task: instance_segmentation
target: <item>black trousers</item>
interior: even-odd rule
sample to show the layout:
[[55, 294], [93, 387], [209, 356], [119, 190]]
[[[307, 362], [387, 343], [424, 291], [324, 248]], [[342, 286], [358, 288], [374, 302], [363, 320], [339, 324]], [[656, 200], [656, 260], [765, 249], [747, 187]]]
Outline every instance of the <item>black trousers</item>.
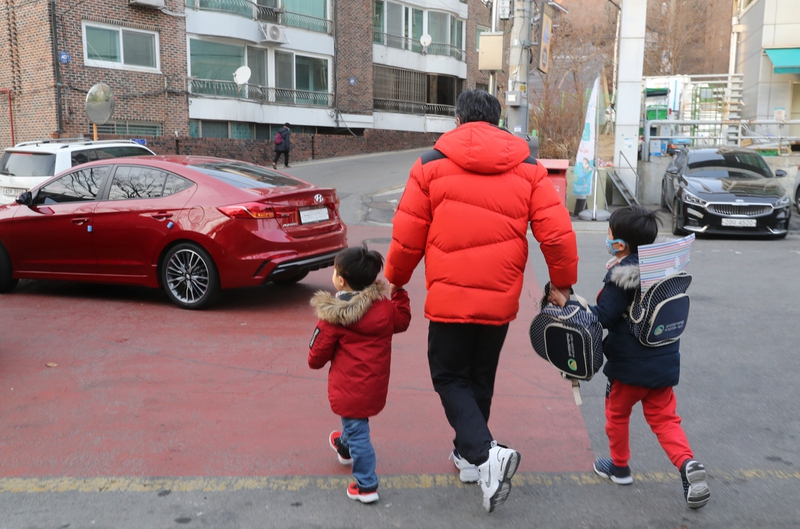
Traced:
[[488, 423], [499, 357], [508, 329], [508, 324], [500, 326], [430, 322], [428, 340], [428, 360], [434, 389], [439, 395], [448, 421], [455, 432], [454, 444], [460, 456], [473, 464], [479, 465], [487, 460], [493, 437], [488, 427]]
[[273, 160], [273, 164], [277, 164], [277, 163], [281, 156], [282, 154], [284, 157], [284, 166], [287, 167], [289, 166], [289, 151], [275, 151], [275, 155]]

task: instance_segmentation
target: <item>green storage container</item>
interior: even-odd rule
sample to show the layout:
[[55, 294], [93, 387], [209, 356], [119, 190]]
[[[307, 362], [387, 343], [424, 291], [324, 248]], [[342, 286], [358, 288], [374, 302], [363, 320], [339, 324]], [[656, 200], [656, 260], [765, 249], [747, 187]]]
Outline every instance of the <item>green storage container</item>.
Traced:
[[667, 119], [668, 110], [666, 105], [654, 105], [646, 107], [646, 120], [658, 120]]

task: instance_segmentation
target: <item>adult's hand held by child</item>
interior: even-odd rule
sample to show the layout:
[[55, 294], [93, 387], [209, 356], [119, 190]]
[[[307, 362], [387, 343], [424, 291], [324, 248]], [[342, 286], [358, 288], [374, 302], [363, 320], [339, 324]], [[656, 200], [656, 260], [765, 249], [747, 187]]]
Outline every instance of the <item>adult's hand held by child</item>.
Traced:
[[555, 288], [551, 288], [548, 298], [548, 302], [561, 307], [565, 306], [568, 299], [565, 295], [561, 289]]

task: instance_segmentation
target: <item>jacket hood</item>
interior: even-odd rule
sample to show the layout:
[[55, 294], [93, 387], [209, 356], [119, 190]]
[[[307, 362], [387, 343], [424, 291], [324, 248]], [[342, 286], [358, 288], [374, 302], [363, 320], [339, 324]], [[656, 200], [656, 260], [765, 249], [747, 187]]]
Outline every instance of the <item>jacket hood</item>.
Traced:
[[619, 264], [612, 267], [609, 271], [609, 280], [624, 290], [628, 290], [640, 288], [640, 274], [638, 256], [631, 255], [624, 258]]
[[524, 140], [503, 129], [485, 122], [470, 122], [461, 125], [443, 135], [436, 143], [434, 148], [444, 154], [449, 159], [461, 167], [471, 172], [482, 174], [496, 174], [505, 172], [517, 166], [530, 156], [530, 150]]
[[359, 321], [376, 301], [384, 300], [386, 289], [385, 283], [379, 280], [358, 293], [348, 300], [340, 299], [328, 292], [323, 290], [317, 291], [310, 301], [311, 306], [315, 308], [317, 317], [322, 320], [335, 325], [349, 326]]

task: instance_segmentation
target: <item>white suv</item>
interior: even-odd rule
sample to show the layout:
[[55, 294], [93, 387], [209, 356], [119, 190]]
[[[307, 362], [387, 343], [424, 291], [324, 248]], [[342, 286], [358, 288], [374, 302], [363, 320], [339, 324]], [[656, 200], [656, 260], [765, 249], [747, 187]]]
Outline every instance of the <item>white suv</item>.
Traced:
[[57, 139], [38, 141], [24, 142], [5, 149], [0, 160], [0, 204], [13, 203], [19, 194], [32, 188], [58, 173], [71, 167], [92, 161], [120, 157], [154, 155], [153, 151], [133, 141], [117, 140], [106, 140], [96, 141], [81, 139]]

